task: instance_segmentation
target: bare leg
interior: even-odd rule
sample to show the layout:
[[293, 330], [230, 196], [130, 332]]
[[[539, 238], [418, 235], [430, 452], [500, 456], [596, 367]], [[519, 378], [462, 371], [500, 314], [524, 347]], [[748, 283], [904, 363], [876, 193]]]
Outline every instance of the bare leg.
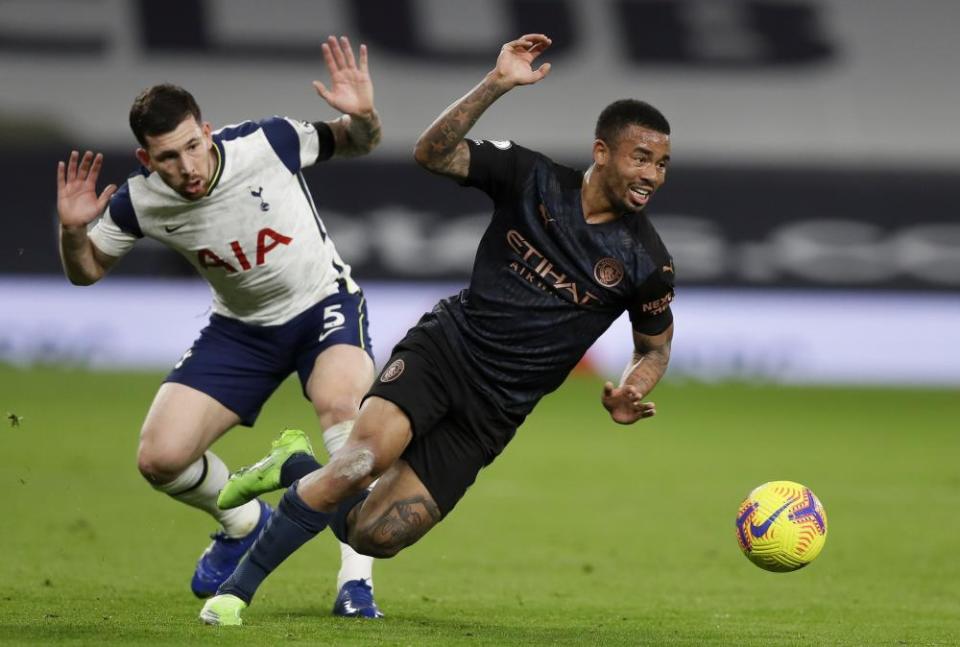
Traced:
[[355, 420], [358, 416], [360, 403], [363, 397], [372, 384], [375, 374], [373, 362], [367, 353], [358, 347], [344, 344], [330, 347], [318, 356], [306, 385], [305, 390], [313, 405], [322, 428], [328, 429], [342, 422]]
[[[220, 595], [233, 595], [248, 603], [265, 577], [300, 546], [333, 522], [346, 527], [345, 517], [366, 493], [365, 488], [388, 469], [397, 460], [412, 438], [410, 423], [405, 414], [395, 404], [372, 396], [365, 403], [348, 441], [327, 466], [302, 478], [295, 487], [288, 490], [266, 528], [234, 573], [219, 589]], [[406, 478], [397, 483], [409, 483]], [[416, 491], [413, 496], [423, 494]]]
[[185, 385], [174, 383], [165, 383], [160, 387], [143, 424], [138, 451], [138, 467], [140, 472], [155, 488], [188, 505], [205, 511], [221, 523], [229, 536], [242, 536], [250, 532], [259, 520], [260, 508], [255, 501], [231, 510], [220, 510], [216, 503], [217, 494], [226, 482], [229, 472], [221, 460], [208, 449], [221, 435], [240, 422], [237, 415], [206, 394]]
[[410, 422], [401, 409], [389, 401], [376, 397], [371, 397], [365, 402], [360, 416], [347, 442], [331, 459], [330, 463], [323, 468], [301, 479], [297, 485], [297, 494], [311, 509], [329, 513], [334, 512], [340, 502], [363, 491], [398, 459], [412, 438]]
[[441, 512], [430, 494], [417, 475], [404, 460], [399, 459], [383, 474], [367, 499], [352, 510], [348, 522], [348, 537], [351, 545], [361, 553], [387, 559], [397, 554], [402, 549], [415, 543], [441, 520]]
[[198, 459], [221, 435], [240, 422], [238, 416], [207, 394], [185, 385], [167, 382], [160, 387], [148, 412], [142, 428], [138, 453], [138, 467], [142, 475], [155, 486], [169, 483], [189, 465]]
[[[333, 456], [345, 445], [359, 412], [360, 401], [372, 383], [375, 373], [373, 362], [369, 355], [357, 346], [343, 344], [330, 347], [317, 357], [305, 389], [314, 407], [323, 431], [323, 441], [329, 455]], [[334, 609], [335, 614], [376, 618], [382, 616], [372, 598], [373, 582], [373, 557], [357, 553], [349, 544], [340, 542], [341, 561], [336, 583], [338, 594]]]

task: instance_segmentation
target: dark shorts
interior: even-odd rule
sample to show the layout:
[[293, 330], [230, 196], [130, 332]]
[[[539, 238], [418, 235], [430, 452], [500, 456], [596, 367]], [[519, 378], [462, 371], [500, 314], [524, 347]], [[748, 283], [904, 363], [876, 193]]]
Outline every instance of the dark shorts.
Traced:
[[243, 425], [252, 426], [265, 402], [287, 376], [296, 370], [304, 390], [318, 355], [333, 345], [348, 344], [362, 348], [372, 357], [365, 300], [362, 293], [351, 294], [342, 289], [282, 325], [270, 326], [255, 326], [216, 314], [211, 315], [209, 324], [201, 331], [200, 336], [164, 380], [190, 386], [212, 397], [239, 416]]
[[413, 438], [401, 457], [409, 464], [428, 490], [444, 516], [450, 512], [476, 478], [480, 470], [491, 463], [513, 437], [523, 418], [509, 415], [501, 410], [489, 396], [477, 390], [466, 375], [462, 365], [447, 345], [428, 334], [418, 325], [396, 346], [390, 359], [367, 395], [380, 397], [397, 405], [407, 416], [412, 424]]

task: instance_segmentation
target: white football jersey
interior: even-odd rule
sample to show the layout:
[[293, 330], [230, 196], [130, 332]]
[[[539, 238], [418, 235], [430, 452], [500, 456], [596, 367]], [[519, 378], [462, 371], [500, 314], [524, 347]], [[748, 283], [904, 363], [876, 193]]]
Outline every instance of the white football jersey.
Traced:
[[318, 214], [300, 169], [315, 163], [322, 151], [317, 129], [313, 124], [277, 117], [225, 127], [212, 134], [219, 163], [206, 196], [196, 201], [186, 200], [163, 182], [159, 175], [143, 169], [128, 179], [111, 199], [108, 209], [89, 233], [94, 245], [105, 254], [118, 257], [126, 254], [140, 237], [151, 237], [181, 253], [212, 286], [214, 312], [255, 325], [280, 325], [338, 290], [339, 282], [352, 292], [360, 290], [350, 277], [350, 267], [341, 260]]

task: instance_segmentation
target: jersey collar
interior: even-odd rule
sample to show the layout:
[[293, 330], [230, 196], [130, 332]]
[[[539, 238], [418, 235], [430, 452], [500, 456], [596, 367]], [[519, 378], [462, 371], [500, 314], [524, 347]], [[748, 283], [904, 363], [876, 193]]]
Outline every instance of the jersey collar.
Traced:
[[210, 196], [218, 184], [221, 178], [223, 170], [225, 157], [223, 145], [220, 139], [217, 135], [213, 135], [214, 149], [217, 160], [217, 167], [208, 185], [205, 197]]

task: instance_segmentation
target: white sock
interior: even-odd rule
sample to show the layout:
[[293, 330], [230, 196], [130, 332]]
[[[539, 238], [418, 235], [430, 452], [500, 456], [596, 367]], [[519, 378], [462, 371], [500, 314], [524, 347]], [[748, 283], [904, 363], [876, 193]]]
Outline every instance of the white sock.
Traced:
[[[345, 582], [364, 578], [371, 587], [373, 587], [373, 579], [372, 570], [374, 561], [372, 557], [359, 554], [348, 545], [340, 542], [341, 554], [341, 567], [338, 574], [337, 583], [337, 591], [341, 588]], [[331, 426], [323, 432], [323, 439], [326, 450], [331, 456], [345, 444], [354, 425], [354, 420], [349, 420]]]
[[338, 592], [347, 581], [363, 579], [373, 588], [372, 570], [373, 566], [374, 558], [360, 554], [355, 551], [347, 544], [340, 543], [341, 553], [341, 567], [338, 573], [337, 582]]
[[159, 490], [181, 502], [204, 511], [214, 517], [223, 527], [226, 534], [231, 537], [241, 537], [250, 533], [259, 521], [260, 513], [259, 503], [255, 500], [230, 510], [221, 510], [217, 505], [217, 497], [227, 481], [229, 474], [228, 469], [221, 459], [208, 450], [203, 456], [192, 464], [170, 483], [154, 486]]
[[354, 425], [355, 420], [348, 420], [332, 425], [323, 431], [323, 441], [328, 454], [331, 456], [345, 444], [351, 432]]

